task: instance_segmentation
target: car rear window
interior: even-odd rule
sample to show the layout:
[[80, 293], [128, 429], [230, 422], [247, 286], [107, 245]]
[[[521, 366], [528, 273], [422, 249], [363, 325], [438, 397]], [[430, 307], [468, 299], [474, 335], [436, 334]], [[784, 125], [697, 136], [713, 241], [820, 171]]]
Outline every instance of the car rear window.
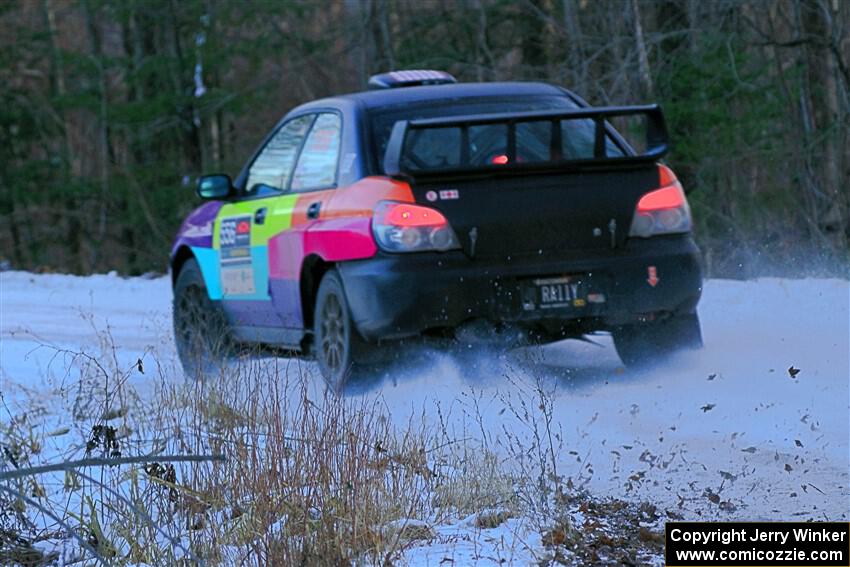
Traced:
[[[373, 150], [378, 171], [383, 171], [383, 157], [392, 128], [397, 121], [484, 114], [571, 109], [580, 108], [570, 98], [558, 96], [526, 96], [519, 100], [500, 97], [451, 99], [413, 105], [409, 104], [384, 107], [370, 111]], [[461, 137], [460, 127], [426, 129], [415, 133], [415, 139], [409, 140], [405, 158], [412, 161], [406, 165], [413, 169], [445, 168], [459, 165]], [[505, 159], [507, 151], [507, 127], [502, 124], [471, 126], [469, 133], [469, 153], [470, 165], [487, 165]], [[529, 121], [517, 124], [517, 159], [528, 163], [547, 161], [550, 157], [551, 121]], [[562, 142], [562, 155], [568, 159], [592, 158], [594, 145], [594, 121], [587, 119], [561, 120]], [[623, 150], [609, 137], [606, 144], [607, 156], [624, 156]]]

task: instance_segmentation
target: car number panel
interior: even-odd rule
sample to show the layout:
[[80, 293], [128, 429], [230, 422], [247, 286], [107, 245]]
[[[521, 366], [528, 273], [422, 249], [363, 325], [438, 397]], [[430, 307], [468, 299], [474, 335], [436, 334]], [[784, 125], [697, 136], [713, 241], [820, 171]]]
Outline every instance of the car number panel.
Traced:
[[255, 294], [254, 268], [252, 261], [250, 242], [251, 216], [241, 216], [222, 219], [220, 227], [221, 259], [220, 274], [224, 296], [247, 295]]

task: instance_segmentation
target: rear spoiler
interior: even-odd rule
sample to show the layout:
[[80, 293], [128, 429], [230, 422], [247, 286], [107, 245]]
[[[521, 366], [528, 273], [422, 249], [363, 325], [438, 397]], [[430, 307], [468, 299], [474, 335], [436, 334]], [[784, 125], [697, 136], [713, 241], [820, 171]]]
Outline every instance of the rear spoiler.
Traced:
[[[388, 141], [383, 163], [385, 175], [395, 177], [408, 177], [506, 173], [520, 173], [528, 171], [552, 170], [621, 165], [635, 165], [655, 162], [667, 153], [669, 142], [665, 121], [659, 104], [650, 105], [578, 108], [565, 111], [538, 111], [477, 115], [469, 115], [444, 118], [399, 121], [395, 123]], [[403, 155], [408, 137], [412, 132], [419, 130], [450, 127], [461, 128], [461, 148], [460, 165], [447, 168], [407, 169], [403, 166]], [[470, 126], [487, 125], [492, 124], [507, 124], [507, 153], [508, 163], [497, 165], [477, 165], [469, 164], [468, 130]], [[544, 162], [516, 163], [516, 123], [549, 121], [553, 124], [551, 145], [550, 160]], [[647, 119], [646, 132], [646, 149], [641, 155], [606, 156], [606, 135], [610, 135], [627, 148], [627, 144], [606, 121], [608, 117], [645, 115]], [[561, 128], [556, 126], [560, 120], [591, 119], [595, 126], [594, 153], [592, 158], [576, 159], [564, 159], [561, 155]]]

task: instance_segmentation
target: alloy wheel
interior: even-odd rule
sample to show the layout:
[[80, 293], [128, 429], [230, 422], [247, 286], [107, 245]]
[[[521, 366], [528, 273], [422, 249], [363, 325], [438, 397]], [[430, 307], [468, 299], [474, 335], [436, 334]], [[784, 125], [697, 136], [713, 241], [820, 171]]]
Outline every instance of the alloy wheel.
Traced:
[[346, 346], [344, 313], [338, 297], [334, 294], [328, 294], [322, 309], [321, 328], [322, 332], [321, 341], [321, 350], [326, 366], [335, 374], [339, 373], [342, 369]]

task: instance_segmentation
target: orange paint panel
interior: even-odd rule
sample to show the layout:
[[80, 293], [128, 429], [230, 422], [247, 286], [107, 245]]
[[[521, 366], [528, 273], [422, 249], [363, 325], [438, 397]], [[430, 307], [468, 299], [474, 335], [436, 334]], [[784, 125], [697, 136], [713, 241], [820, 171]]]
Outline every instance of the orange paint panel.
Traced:
[[327, 219], [343, 217], [371, 217], [376, 204], [383, 200], [391, 200], [403, 202], [414, 202], [412, 191], [407, 183], [384, 177], [366, 177], [349, 186], [337, 189], [323, 208], [321, 215], [321, 219]]
[[307, 211], [310, 205], [317, 202], [321, 203], [320, 217], [324, 217], [324, 214], [321, 214], [325, 209], [330, 199], [336, 190], [330, 189], [328, 190], [307, 192], [300, 194], [295, 204], [292, 214], [291, 227], [301, 226], [310, 222], [314, 222], [315, 219], [307, 219]]

